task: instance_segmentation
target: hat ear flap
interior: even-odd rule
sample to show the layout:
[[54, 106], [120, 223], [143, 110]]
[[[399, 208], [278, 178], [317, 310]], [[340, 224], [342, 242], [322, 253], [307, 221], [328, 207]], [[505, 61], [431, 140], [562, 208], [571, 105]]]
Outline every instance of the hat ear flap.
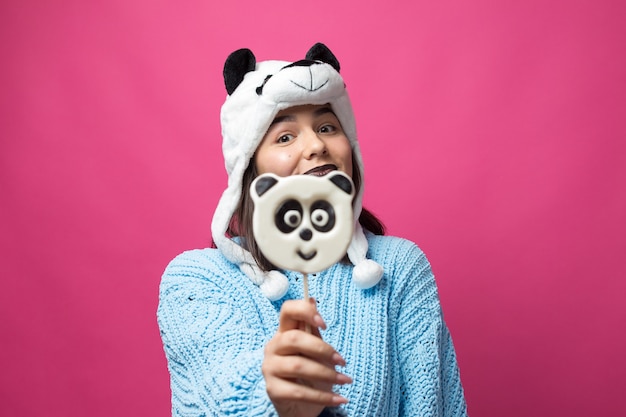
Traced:
[[243, 80], [246, 73], [255, 70], [256, 64], [256, 58], [250, 49], [244, 48], [231, 53], [226, 60], [223, 71], [225, 86], [228, 94], [231, 95]]
[[340, 72], [340, 66], [339, 62], [335, 56], [330, 50], [327, 46], [321, 43], [317, 43], [312, 47], [310, 48], [306, 55], [306, 60], [321, 61], [331, 65], [337, 72]]

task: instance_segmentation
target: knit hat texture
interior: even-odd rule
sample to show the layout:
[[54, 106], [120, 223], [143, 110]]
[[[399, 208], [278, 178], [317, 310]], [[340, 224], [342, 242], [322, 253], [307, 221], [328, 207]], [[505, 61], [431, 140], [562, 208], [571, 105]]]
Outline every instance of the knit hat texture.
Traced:
[[[284, 274], [277, 270], [263, 272], [248, 251], [225, 234], [242, 194], [242, 182], [244, 173], [273, 120], [281, 110], [300, 105], [318, 105], [329, 104], [339, 121], [351, 145], [354, 156], [353, 165], [360, 173], [363, 179], [363, 164], [357, 137], [353, 110], [342, 78], [339, 72], [340, 67], [337, 59], [325, 45], [318, 43], [309, 50], [303, 60], [292, 63], [284, 61], [265, 61], [257, 63], [254, 54], [248, 49], [239, 49], [228, 56], [224, 68], [224, 79], [228, 95], [221, 109], [221, 121], [223, 141], [222, 147], [228, 179], [228, 184], [219, 201], [211, 225], [213, 240], [224, 256], [239, 267], [261, 290], [269, 300], [278, 300], [286, 294], [289, 284]], [[366, 259], [368, 244], [363, 230], [358, 221], [362, 209], [363, 187], [362, 183], [353, 202], [354, 224], [354, 234], [347, 251], [348, 257], [354, 266], [352, 280], [357, 287], [366, 289], [378, 284], [383, 274], [382, 267], [374, 261]]]

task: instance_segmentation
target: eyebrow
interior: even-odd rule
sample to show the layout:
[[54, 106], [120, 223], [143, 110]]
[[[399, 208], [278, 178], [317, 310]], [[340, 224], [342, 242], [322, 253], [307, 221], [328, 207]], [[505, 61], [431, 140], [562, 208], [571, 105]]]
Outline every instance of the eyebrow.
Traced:
[[317, 117], [327, 113], [331, 113], [336, 116], [332, 109], [328, 106], [317, 109], [317, 110], [314, 111], [314, 116]]
[[286, 115], [278, 117], [277, 117], [271, 122], [270, 127], [276, 124], [286, 121], [294, 121], [295, 119], [296, 118], [292, 115]]
[[[295, 117], [291, 114], [287, 114], [287, 115], [277, 117], [271, 122], [270, 127], [278, 123], [284, 122], [287, 121], [294, 121]], [[326, 106], [316, 109], [313, 113], [313, 117], [318, 117], [322, 115], [327, 113], [331, 113], [336, 116], [332, 109], [331, 110], [330, 106]]]

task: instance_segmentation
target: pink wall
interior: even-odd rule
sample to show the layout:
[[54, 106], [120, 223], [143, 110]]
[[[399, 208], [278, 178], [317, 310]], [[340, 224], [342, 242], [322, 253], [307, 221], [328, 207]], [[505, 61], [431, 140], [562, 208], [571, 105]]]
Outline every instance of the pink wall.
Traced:
[[626, 228], [626, 112], [625, 3], [621, 1], [428, 1], [342, 2], [321, 0], [313, 3], [237, 1], [226, 2], [127, 0], [42, 2], [15, 0], [0, 4], [0, 245], [2, 260], [0, 264], [0, 416], [168, 416], [170, 386], [155, 318], [159, 277], [167, 262], [181, 250], [208, 245], [210, 217], [225, 180], [220, 153], [218, 111], [225, 94], [220, 74], [227, 53], [247, 45], [261, 58], [299, 58], [315, 41], [325, 41], [338, 56], [355, 103], [367, 171], [366, 204], [385, 220], [391, 233], [414, 239], [429, 255], [438, 279], [444, 310], [456, 344], [470, 412], [473, 416], [625, 415], [623, 393], [626, 376], [625, 240]]

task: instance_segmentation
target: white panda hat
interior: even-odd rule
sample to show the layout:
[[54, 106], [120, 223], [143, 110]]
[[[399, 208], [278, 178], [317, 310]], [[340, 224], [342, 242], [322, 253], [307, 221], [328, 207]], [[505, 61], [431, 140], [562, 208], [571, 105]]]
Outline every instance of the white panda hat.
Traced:
[[[318, 43], [307, 52], [305, 59], [294, 63], [282, 61], [266, 61], [257, 63], [254, 54], [248, 49], [239, 49], [228, 56], [224, 68], [224, 80], [228, 95], [221, 109], [221, 120], [225, 165], [228, 176], [228, 185], [220, 199], [213, 218], [211, 227], [214, 243], [227, 259], [236, 264], [261, 290], [264, 295], [271, 300], [278, 300], [286, 294], [289, 285], [286, 277], [278, 270], [263, 272], [249, 252], [226, 235], [229, 224], [239, 202], [242, 192], [242, 182], [244, 173], [270, 125], [279, 111], [298, 105], [330, 105], [350, 142], [354, 156], [353, 164], [363, 177], [363, 163], [357, 139], [354, 115], [344, 82], [339, 73], [339, 61], [324, 44]], [[356, 286], [364, 289], [371, 288], [379, 282], [383, 273], [382, 267], [372, 260], [366, 259], [368, 243], [358, 220], [362, 209], [363, 187], [362, 183], [353, 202], [354, 224], [354, 234], [347, 251], [348, 257], [354, 266], [352, 279]]]

